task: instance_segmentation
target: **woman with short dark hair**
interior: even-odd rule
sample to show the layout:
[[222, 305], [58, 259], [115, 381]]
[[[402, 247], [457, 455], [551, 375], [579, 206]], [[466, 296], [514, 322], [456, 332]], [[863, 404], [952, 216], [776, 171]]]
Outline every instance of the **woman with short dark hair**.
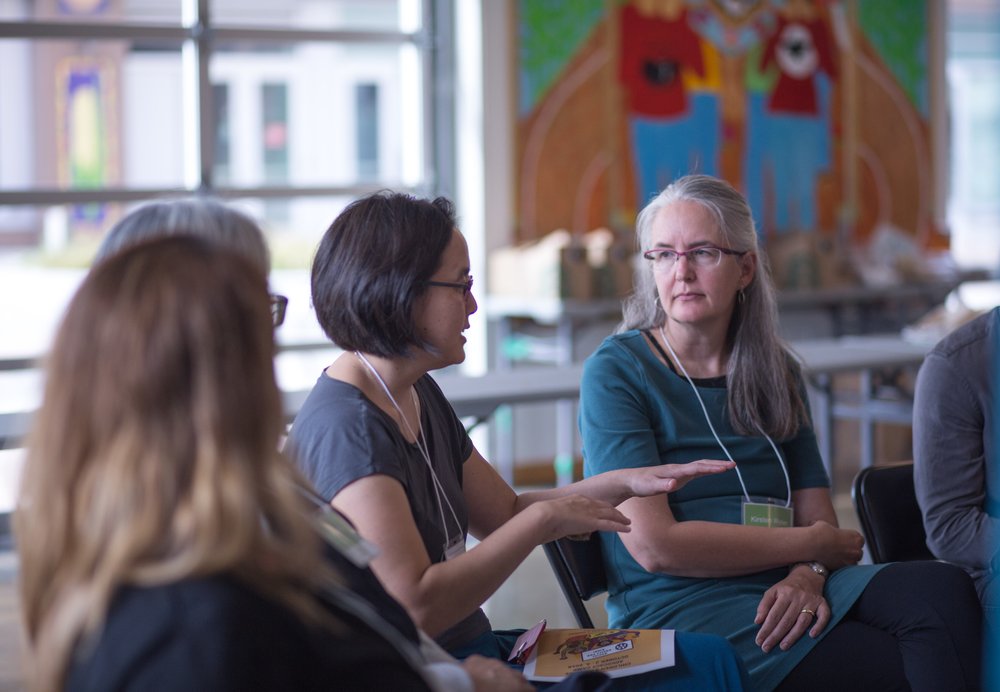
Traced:
[[[312, 269], [312, 297], [318, 320], [328, 337], [341, 348], [387, 358], [406, 356], [414, 349], [427, 346], [414, 323], [414, 307], [433, 285], [427, 282], [434, 273], [457, 225], [453, 204], [446, 199], [423, 200], [388, 192], [382, 192], [353, 202], [336, 218], [322, 239], [314, 258]], [[471, 289], [463, 292], [471, 297]]]
[[[516, 494], [482, 457], [429, 372], [462, 362], [469, 316], [476, 311], [468, 251], [447, 199], [425, 200], [383, 191], [352, 203], [332, 222], [316, 253], [312, 271], [313, 302], [325, 333], [346, 351], [323, 372], [297, 416], [288, 441], [294, 457], [322, 496], [351, 519], [362, 534], [382, 550], [371, 566], [390, 593], [407, 607], [415, 621], [457, 657], [479, 653], [505, 660], [519, 632], [494, 632], [480, 607], [537, 545], [565, 536], [601, 530], [628, 531], [628, 524], [614, 507], [627, 498], [674, 491], [692, 478], [732, 468], [729, 462], [709, 462], [612, 473], [560, 488]], [[674, 668], [612, 681], [616, 689], [640, 689], [670, 684], [672, 689], [741, 689], [744, 673], [723, 639], [682, 633], [677, 636], [677, 664]], [[471, 533], [481, 542], [467, 552], [465, 539]]]

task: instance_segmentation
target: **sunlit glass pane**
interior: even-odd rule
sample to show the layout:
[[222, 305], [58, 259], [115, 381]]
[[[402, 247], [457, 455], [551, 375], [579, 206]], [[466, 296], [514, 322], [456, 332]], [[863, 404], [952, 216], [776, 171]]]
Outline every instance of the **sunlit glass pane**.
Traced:
[[182, 14], [182, 0], [51, 0], [44, 2], [0, 3], [0, 8], [15, 15], [12, 19], [27, 21], [78, 22], [97, 23], [136, 22], [180, 25]]
[[[341, 30], [384, 31], [414, 31], [420, 28], [420, 3], [415, 0], [284, 0], [273, 2], [247, 2], [243, 0], [215, 0], [209, 4], [213, 21], [220, 25]], [[8, 10], [14, 20], [111, 23], [122, 21], [181, 25], [183, 0], [53, 0], [49, 2], [20, 3], [17, 11]]]
[[[11, 191], [37, 187], [63, 189], [96, 189], [108, 187], [181, 187], [183, 179], [183, 100], [179, 46], [147, 45], [124, 41], [50, 41], [0, 40], [0, 173], [0, 190]], [[73, 214], [95, 216], [99, 209], [75, 209]]]
[[[341, 30], [377, 31], [412, 31], [419, 28], [419, 10], [415, 14], [411, 6], [420, 4], [409, 0], [301, 0], [264, 3], [249, 3], [244, 0], [215, 0], [212, 5], [214, 21], [221, 25], [248, 26]], [[417, 19], [416, 26], [413, 19], [414, 13]]]
[[406, 47], [392, 44], [311, 43], [273, 46], [252, 51], [239, 47], [221, 46], [213, 55], [209, 70], [215, 98], [215, 183], [227, 186], [335, 186], [383, 180], [388, 187], [407, 182], [406, 164], [415, 158], [423, 171], [423, 152], [418, 138], [407, 137], [408, 129], [422, 111], [421, 91], [404, 90], [402, 68]]

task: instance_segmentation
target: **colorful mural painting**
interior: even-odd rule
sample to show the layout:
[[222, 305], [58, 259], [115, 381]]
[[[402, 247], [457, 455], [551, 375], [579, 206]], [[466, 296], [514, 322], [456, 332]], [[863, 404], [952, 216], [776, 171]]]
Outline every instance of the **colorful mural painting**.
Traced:
[[[700, 172], [716, 176], [718, 169], [718, 138], [719, 112], [717, 91], [703, 87], [707, 71], [701, 40], [690, 23], [687, 9], [681, 0], [662, 3], [659, 12], [643, 13], [634, 5], [625, 5], [620, 12], [620, 41], [618, 81], [625, 94], [625, 107], [630, 134], [630, 151], [634, 164], [638, 205], [648, 200], [673, 179], [687, 172]], [[700, 89], [692, 89], [691, 84], [701, 81]]]
[[926, 242], [933, 229], [932, 174], [927, 0], [578, 0], [574, 2], [519, 0], [516, 27], [518, 102], [518, 239], [527, 241], [559, 228], [581, 233], [599, 226], [630, 227], [639, 208], [677, 175], [697, 171], [724, 176], [748, 195], [764, 242], [777, 244], [788, 235], [830, 236], [850, 242], [866, 239], [879, 224], [891, 224]]

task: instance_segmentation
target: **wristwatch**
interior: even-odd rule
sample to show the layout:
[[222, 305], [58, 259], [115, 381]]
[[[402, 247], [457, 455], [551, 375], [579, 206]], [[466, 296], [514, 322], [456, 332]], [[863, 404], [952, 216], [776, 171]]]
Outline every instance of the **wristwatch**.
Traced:
[[816, 561], [812, 561], [808, 562], [802, 562], [796, 564], [808, 566], [812, 571], [821, 576], [825, 578], [829, 577], [829, 572], [827, 568], [821, 563]]

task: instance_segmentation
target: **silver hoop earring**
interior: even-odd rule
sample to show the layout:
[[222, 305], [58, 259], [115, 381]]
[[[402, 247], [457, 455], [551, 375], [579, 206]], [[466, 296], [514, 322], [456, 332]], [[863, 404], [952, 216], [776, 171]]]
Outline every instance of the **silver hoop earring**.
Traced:
[[738, 292], [737, 297], [737, 304], [741, 305], [745, 304], [746, 300], [746, 296], [744, 291], [741, 287]]

